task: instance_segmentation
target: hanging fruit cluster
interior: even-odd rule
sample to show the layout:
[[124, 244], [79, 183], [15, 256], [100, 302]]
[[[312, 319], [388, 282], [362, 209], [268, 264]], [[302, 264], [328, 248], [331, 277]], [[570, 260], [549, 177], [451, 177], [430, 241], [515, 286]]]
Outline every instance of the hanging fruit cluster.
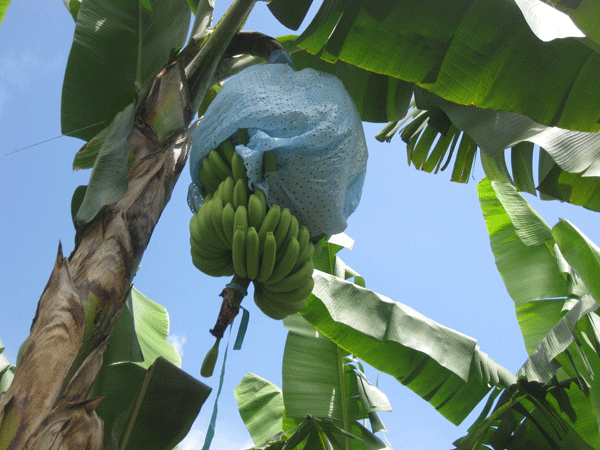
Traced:
[[[203, 272], [212, 276], [236, 276], [254, 282], [254, 301], [265, 314], [274, 319], [280, 319], [302, 310], [313, 287], [313, 262], [314, 246], [306, 226], [301, 226], [296, 218], [287, 207], [282, 208], [278, 205], [268, 206], [266, 196], [261, 189], [249, 190], [245, 166], [232, 141], [245, 145], [248, 141], [247, 129], [240, 129], [233, 137], [224, 141], [205, 156], [198, 170], [198, 176], [202, 184], [204, 201], [190, 222], [191, 252], [194, 265]], [[272, 153], [268, 152], [264, 155], [263, 165], [266, 172], [273, 171], [275, 164]]]

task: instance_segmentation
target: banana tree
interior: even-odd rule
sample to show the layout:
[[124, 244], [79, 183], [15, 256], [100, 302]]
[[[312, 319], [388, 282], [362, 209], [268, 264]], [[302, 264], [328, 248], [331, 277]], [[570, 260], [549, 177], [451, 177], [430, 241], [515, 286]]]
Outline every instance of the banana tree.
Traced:
[[[247, 66], [260, 62], [277, 45], [270, 39], [257, 44], [256, 37], [238, 33], [255, 0], [236, 0], [224, 18], [213, 28], [211, 0], [181, 2], [72, 0], [64, 1], [76, 24], [73, 44], [66, 71], [61, 116], [63, 133], [88, 142], [75, 157], [74, 168], [92, 168], [89, 184], [74, 191], [72, 206], [77, 246], [67, 259], [59, 252], [10, 387], [0, 399], [0, 448], [30, 448], [58, 442], [58, 449], [87, 443], [91, 449], [105, 446], [106, 423], [116, 433], [118, 446], [137, 445], [136, 421], [152, 379], [166, 365], [156, 352], [151, 362], [122, 370], [124, 376], [143, 378], [141, 394], [123, 410], [125, 415], [103, 422], [97, 417], [99, 380], [110, 338], [126, 311], [133, 278], [155, 226], [186, 163], [191, 120], [217, 83]], [[518, 134], [512, 127], [496, 130], [510, 146], [529, 139], [541, 127], [561, 127], [575, 134], [552, 131], [542, 172], [548, 180], [541, 192], [595, 208], [593, 197], [596, 153], [588, 148], [598, 130], [598, 31], [590, 1], [565, 6], [564, 32], [549, 34], [527, 7], [539, 1], [461, 2], [422, 1], [350, 2], [325, 0], [313, 20], [299, 36], [280, 39], [293, 55], [295, 65], [335, 73], [345, 83], [365, 121], [399, 121], [408, 113], [415, 118], [403, 135], [409, 142], [410, 161], [433, 170], [463, 134], [458, 147], [455, 179], [466, 181], [477, 147], [487, 148], [473, 129], [490, 130], [461, 121], [467, 106], [477, 108], [476, 117], [496, 110], [517, 116]], [[316, 288], [302, 316], [342, 349], [391, 374], [436, 406], [449, 419], [458, 423], [492, 386], [513, 387], [513, 376], [495, 365], [470, 339], [463, 339], [420, 315], [332, 274], [316, 273]], [[567, 343], [586, 341], [581, 360], [596, 367], [597, 346], [590, 331], [597, 327], [581, 289], [597, 296], [593, 282], [596, 249], [565, 223], [551, 233], [576, 276], [567, 277], [590, 324]], [[271, 0], [269, 7], [282, 24], [297, 30], [310, 7], [311, 1]], [[595, 382], [572, 358], [558, 349], [552, 376], [535, 380], [547, 384], [557, 372], [556, 361], [583, 391]], [[432, 330], [450, 339], [462, 355], [450, 361], [439, 347], [424, 353], [425, 335]], [[531, 191], [529, 146], [514, 158], [513, 173], [517, 185]], [[547, 407], [523, 385], [518, 396], [502, 402], [503, 411]], [[372, 354], [372, 345], [393, 347], [408, 363], [392, 365]], [[505, 149], [498, 145], [488, 153], [487, 171], [508, 179], [507, 171], [496, 158]], [[362, 306], [380, 312], [377, 325], [361, 322]], [[5, 363], [2, 380], [8, 384], [14, 369]], [[535, 330], [538, 349], [549, 330]], [[327, 429], [322, 423], [310, 422], [314, 430]], [[583, 262], [569, 256], [581, 252], [586, 256]], [[571, 427], [576, 434], [587, 440], [585, 431]], [[180, 429], [166, 445], [172, 445], [182, 433]], [[57, 431], [65, 423], [69, 431], [58, 436]], [[187, 43], [191, 13], [196, 14]], [[404, 321], [417, 324], [402, 331]], [[353, 300], [341, 306], [340, 296]], [[399, 125], [389, 125], [386, 137]], [[340, 318], [346, 309], [353, 318]], [[506, 114], [493, 117], [508, 121]], [[568, 249], [571, 240], [579, 246]], [[565, 425], [555, 421], [549, 427]]]

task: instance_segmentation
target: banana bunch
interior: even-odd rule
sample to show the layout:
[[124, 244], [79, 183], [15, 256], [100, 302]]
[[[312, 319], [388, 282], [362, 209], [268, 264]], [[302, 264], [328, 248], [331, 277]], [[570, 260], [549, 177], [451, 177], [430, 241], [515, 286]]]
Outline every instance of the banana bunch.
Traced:
[[[239, 154], [235, 151], [235, 147], [231, 139], [227, 139], [220, 144], [218, 148], [212, 149], [208, 155], [203, 159], [198, 171], [198, 176], [204, 187], [203, 194], [205, 198], [215, 193], [221, 183], [229, 177], [232, 177], [235, 182], [241, 178], [247, 186], [248, 180], [246, 170], [243, 160]], [[237, 133], [237, 143], [244, 144], [248, 143], [248, 133], [246, 129], [240, 129]]]
[[[274, 319], [281, 319], [303, 309], [314, 285], [312, 274], [314, 269], [313, 258], [315, 248], [306, 226], [301, 226], [289, 209], [274, 205], [269, 208], [264, 192], [260, 189], [249, 190], [245, 165], [230, 140], [226, 140], [204, 158], [199, 169], [199, 175], [204, 187], [205, 200], [190, 222], [190, 237], [192, 260], [197, 269], [211, 276], [228, 276], [235, 275], [253, 282], [255, 287], [254, 294], [255, 303], [265, 314]], [[273, 171], [275, 163], [270, 154], [265, 156], [265, 170]], [[240, 130], [237, 136], [238, 142], [247, 142], [247, 132]]]

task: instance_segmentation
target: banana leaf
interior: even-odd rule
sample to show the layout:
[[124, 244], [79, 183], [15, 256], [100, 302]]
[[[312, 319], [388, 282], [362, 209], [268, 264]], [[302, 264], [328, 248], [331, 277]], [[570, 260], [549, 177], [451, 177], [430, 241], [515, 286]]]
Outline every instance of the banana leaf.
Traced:
[[7, 10], [10, 3], [10, 0], [3, 0], [1, 1], [0, 2], [0, 25], [1, 25]]
[[[600, 181], [600, 133], [579, 132], [544, 126], [521, 114], [506, 112], [485, 110], [474, 106], [460, 105], [447, 101], [420, 88], [415, 88], [415, 98], [418, 109], [411, 111], [410, 116], [418, 114], [421, 119], [430, 118], [427, 127], [411, 134], [410, 126], [420, 123], [415, 120], [406, 124], [401, 136], [408, 143], [409, 159], [417, 168], [429, 172], [438, 168], [449, 147], [451, 139], [461, 131], [469, 135], [480, 149], [482, 164], [487, 177], [493, 180], [508, 181], [514, 184], [519, 191], [525, 191], [536, 195], [533, 162], [533, 144], [541, 146], [550, 156], [551, 166], [547, 169], [541, 168], [547, 162], [542, 157], [538, 163], [539, 183], [538, 190], [547, 196], [598, 211], [600, 210], [600, 202], [597, 195]], [[510, 148], [512, 176], [506, 165], [504, 152]], [[396, 131], [402, 127], [399, 122], [390, 122], [385, 129]], [[388, 131], [379, 135], [378, 139], [390, 141], [393, 135]], [[461, 158], [460, 152], [456, 157], [455, 170]], [[448, 123], [457, 131], [449, 131]], [[416, 148], [410, 155], [412, 146]], [[427, 156], [427, 164], [422, 163]], [[453, 181], [461, 181], [454, 177]]]
[[[313, 55], [303, 50], [294, 43], [298, 36], [281, 36], [277, 38], [291, 55], [296, 70], [301, 70], [308, 67], [334, 75], [342, 81], [346, 89], [354, 101], [362, 120], [368, 122], [384, 122], [398, 120], [406, 115], [413, 92], [414, 84], [392, 77], [368, 71], [351, 64], [338, 60], [334, 62], [325, 61], [317, 55]], [[272, 2], [268, 5], [271, 9]]]
[[0, 393], [5, 392], [10, 386], [14, 377], [14, 373], [16, 369], [16, 366], [12, 365], [4, 354], [5, 347], [0, 340]]
[[[139, 93], [144, 93], [149, 87], [149, 83], [168, 61], [172, 50], [180, 47], [185, 43], [190, 23], [190, 11], [186, 0], [167, 1], [163, 0], [85, 0], [78, 10], [73, 43], [68, 59], [62, 91], [61, 124], [63, 134], [80, 138], [88, 141], [109, 124], [116, 113], [129, 103]], [[72, 12], [70, 1], [68, 7]]]
[[[346, 445], [355, 450], [366, 450], [387, 448], [386, 444], [374, 433], [385, 429], [376, 411], [392, 411], [386, 395], [367, 381], [360, 368], [348, 354], [318, 332], [297, 314], [283, 320], [289, 330], [283, 358], [283, 389], [279, 389], [271, 383], [253, 374], [246, 375], [235, 389], [235, 393], [241, 416], [257, 446], [269, 440], [276, 449], [282, 433], [290, 435], [290, 441], [307, 439], [304, 448], [311, 448], [312, 439], [324, 439], [333, 444], [347, 438]], [[332, 429], [328, 430], [327, 422], [316, 424], [316, 428], [304, 428], [307, 416], [331, 421]], [[372, 429], [367, 429], [357, 421], [368, 418]], [[343, 435], [344, 430], [352, 434]], [[342, 431], [342, 436], [335, 436]]]
[[529, 26], [538, 38], [545, 42], [557, 39], [572, 37], [576, 37], [580, 38], [585, 36], [583, 32], [578, 28], [569, 16], [550, 5], [538, 0], [515, 0]]
[[243, 377], [239, 384], [234, 388], [234, 395], [237, 402], [240, 415], [255, 444], [260, 445], [283, 431], [284, 408], [283, 397], [282, 390], [272, 383], [254, 374], [250, 373]]
[[548, 383], [556, 376], [560, 380], [572, 379], [579, 380], [580, 390], [573, 387], [569, 390], [568, 399], [574, 414], [570, 417], [557, 406], [563, 420], [595, 449], [600, 445], [597, 416], [589, 394], [584, 392], [595, 377], [588, 361], [593, 358], [585, 356], [581, 350], [581, 341], [598, 339], [593, 335], [594, 325], [598, 320], [595, 312], [598, 307], [584, 281], [589, 278], [592, 285], [600, 274], [593, 258], [598, 248], [569, 223], [561, 220], [552, 230], [510, 184], [483, 180], [478, 186], [480, 200], [497, 265], [509, 293], [515, 302], [518, 319], [529, 356], [517, 375], [531, 382]]
[[511, 184], [484, 179], [477, 185], [477, 189], [496, 264], [509, 294], [517, 307], [534, 300], [559, 298], [566, 299], [568, 292], [566, 279], [559, 269], [557, 258], [550, 226], [531, 207]]
[[[412, 82], [445, 99], [463, 105], [473, 105], [486, 109], [521, 113], [542, 124], [580, 131], [598, 131], [600, 113], [598, 107], [600, 80], [596, 77], [600, 64], [600, 55], [576, 38], [571, 37], [544, 42], [535, 35], [516, 3], [487, 0], [463, 2], [387, 0], [383, 2], [324, 0], [318, 12], [296, 43], [308, 52], [330, 61], [338, 59], [366, 70]], [[593, 8], [578, 8], [580, 17], [592, 23], [596, 16]]]
[[600, 13], [600, 6], [594, 0], [581, 0], [583, 1], [566, 2], [562, 2], [558, 5], [556, 5], [558, 9], [570, 16], [576, 25], [585, 33], [586, 37], [581, 40], [587, 45], [598, 50], [596, 46], [600, 45], [600, 29], [595, 19]]
[[106, 132], [102, 131], [98, 134], [101, 136], [97, 146], [97, 152], [89, 182], [82, 199], [76, 209], [73, 219], [76, 229], [80, 229], [91, 221], [98, 213], [103, 206], [113, 203], [121, 199], [127, 190], [128, 184], [127, 173], [128, 151], [127, 138], [133, 126], [134, 116], [134, 105], [130, 104], [123, 111], [118, 113], [107, 128]]
[[167, 340], [169, 333], [169, 317], [165, 308], [159, 304], [149, 299], [134, 287], [116, 324], [110, 339], [110, 345], [104, 356], [104, 362], [105, 366], [123, 361], [134, 362], [145, 369], [149, 368], [156, 358], [160, 356], [176, 366], [181, 367], [181, 357], [174, 346]]
[[[111, 335], [109, 347], [104, 356], [103, 365], [97, 376], [93, 389], [93, 395], [106, 397], [98, 407], [97, 412], [104, 422], [105, 439], [115, 446], [119, 443], [127, 427], [134, 427], [130, 431], [135, 434], [143, 433], [144, 421], [137, 417], [158, 417], [162, 414], [171, 414], [180, 421], [179, 425], [165, 421], [165, 435], [177, 435], [180, 441], [186, 433], [180, 436], [179, 432], [192, 423], [201, 406], [211, 390], [180, 370], [181, 358], [172, 344], [167, 341], [169, 330], [169, 319], [165, 308], [149, 299], [133, 287], [131, 293]], [[168, 408], [177, 408], [177, 402], [184, 402], [179, 396], [186, 396], [185, 390], [189, 390], [191, 400], [188, 408], [179, 408], [176, 413]], [[161, 382], [163, 391], [154, 401], [144, 400], [148, 390], [161, 390]], [[134, 401], [143, 402], [144, 409], [134, 410]], [[174, 444], [170, 447], [143, 447], [146, 448], [172, 448]], [[151, 438], [146, 443], [150, 446]]]
[[592, 295], [596, 302], [600, 303], [600, 249], [570, 222], [562, 218], [552, 230], [552, 233], [564, 257], [568, 263], [579, 275]]
[[464, 419], [490, 390], [493, 385], [510, 386], [516, 378], [506, 369], [493, 362], [476, 344], [475, 340], [426, 318], [411, 308], [374, 292], [316, 269], [314, 276], [315, 286], [307, 306], [300, 314], [321, 333], [345, 350], [379, 370], [391, 375], [430, 403], [445, 417], [453, 423], [458, 424]]
[[171, 449], [185, 437], [211, 391], [209, 387], [187, 374], [163, 358], [159, 356], [147, 370], [134, 363], [122, 363], [109, 366], [101, 380], [97, 380], [97, 392], [105, 397], [96, 410], [98, 414], [103, 420], [105, 425], [105, 449], [154, 449], [158, 450]]

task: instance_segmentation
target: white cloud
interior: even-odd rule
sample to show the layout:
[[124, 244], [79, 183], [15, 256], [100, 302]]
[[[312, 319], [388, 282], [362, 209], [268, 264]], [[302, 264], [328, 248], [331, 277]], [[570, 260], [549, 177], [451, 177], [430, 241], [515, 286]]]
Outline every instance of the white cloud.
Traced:
[[173, 345], [181, 357], [183, 357], [183, 345], [186, 344], [187, 340], [186, 335], [170, 334], [167, 339], [167, 341]]
[[188, 434], [181, 443], [178, 444], [178, 447], [182, 450], [201, 450], [204, 440], [204, 434], [201, 430], [192, 428]]
[[[246, 436], [240, 434], [231, 429], [228, 430], [227, 425], [218, 420], [216, 433], [211, 443], [210, 450], [245, 450], [253, 448], [254, 444], [252, 440]], [[177, 446], [182, 450], [201, 450], [205, 439], [205, 432], [198, 428], [193, 427], [188, 434]]]

